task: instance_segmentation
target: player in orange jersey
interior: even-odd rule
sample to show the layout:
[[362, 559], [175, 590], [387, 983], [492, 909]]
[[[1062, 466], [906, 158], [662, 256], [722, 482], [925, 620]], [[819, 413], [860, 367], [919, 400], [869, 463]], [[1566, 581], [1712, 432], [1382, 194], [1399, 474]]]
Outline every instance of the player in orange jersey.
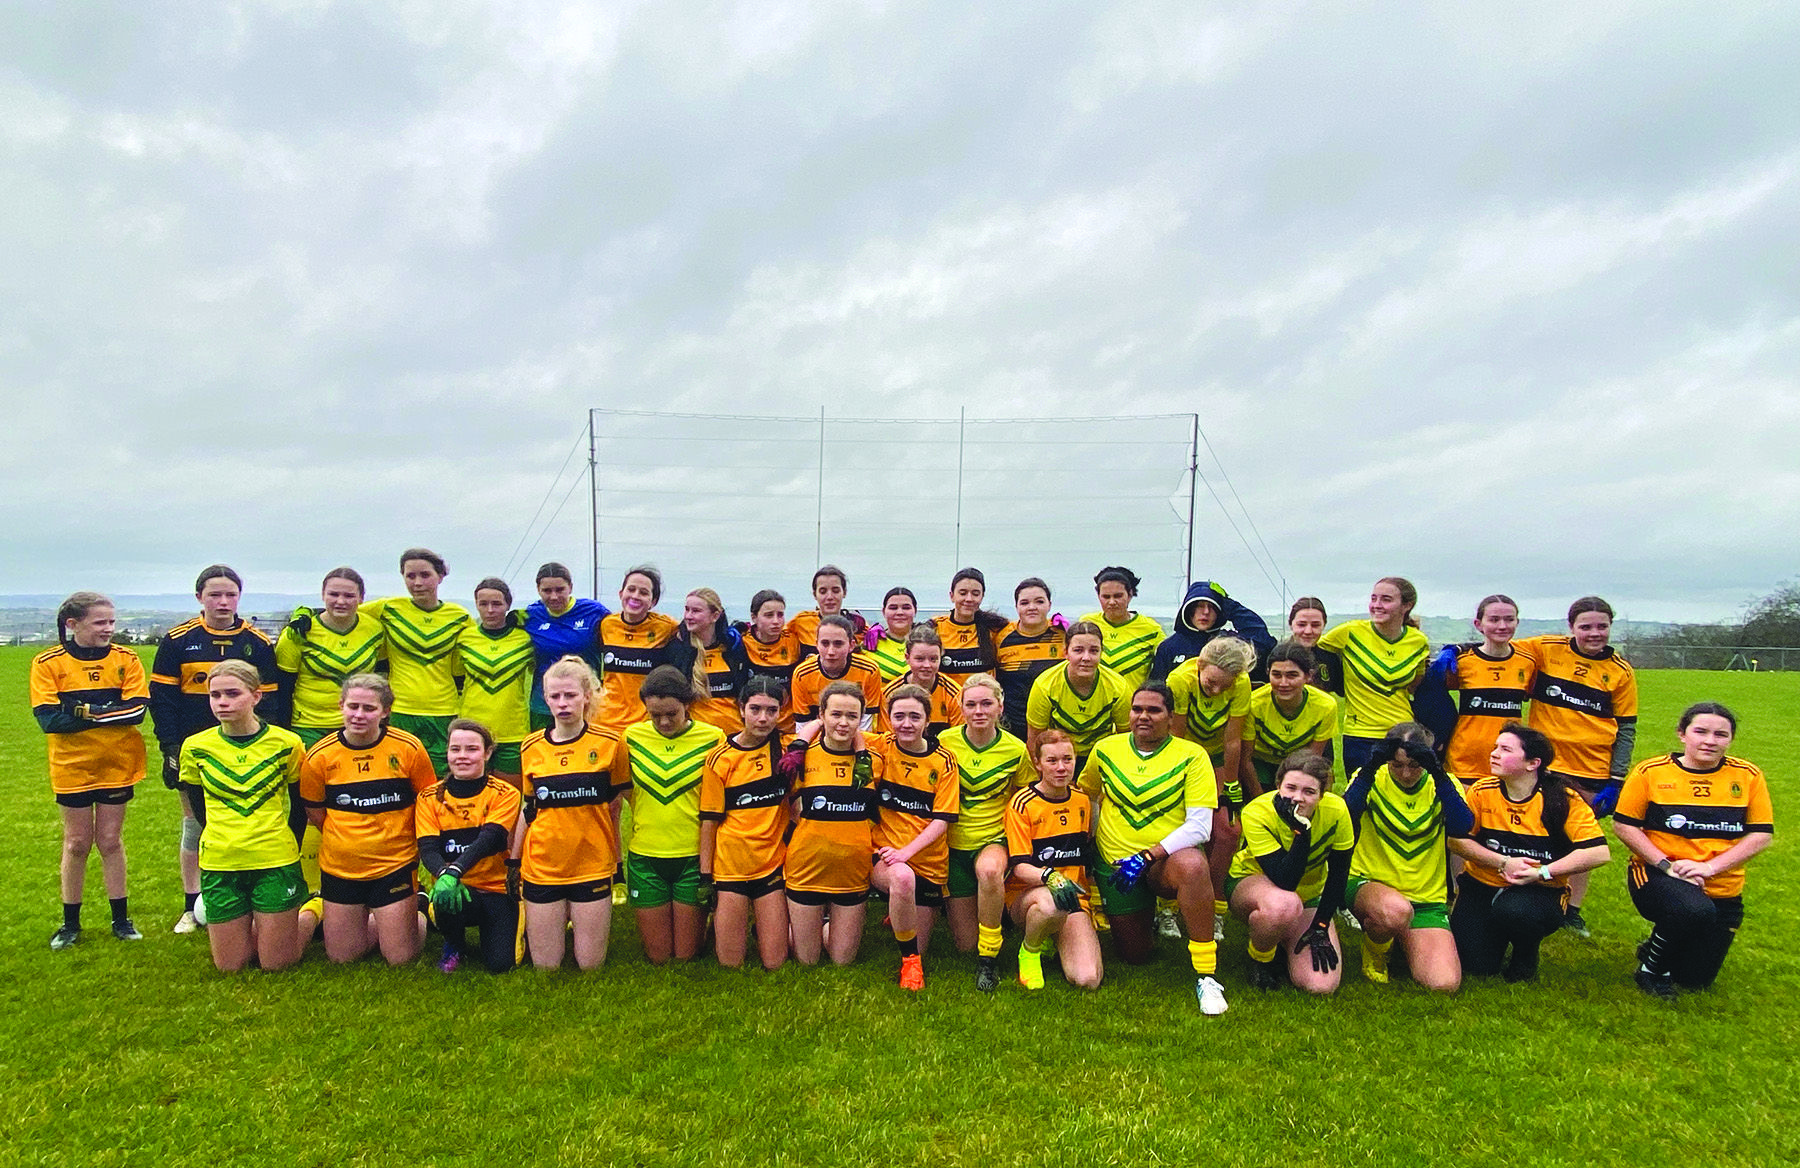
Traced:
[[743, 964], [748, 946], [748, 933], [754, 917], [759, 956], [766, 970], [780, 967], [787, 960], [789, 929], [783, 871], [786, 832], [790, 822], [787, 784], [778, 771], [782, 745], [778, 726], [785, 690], [777, 678], [757, 675], [746, 682], [738, 698], [742, 727], [705, 760], [701, 790], [700, 857], [703, 879], [712, 881], [716, 894], [714, 929], [719, 964], [734, 968]]
[[1087, 896], [1093, 850], [1091, 804], [1087, 795], [1072, 786], [1076, 771], [1074, 744], [1064, 732], [1052, 728], [1037, 736], [1035, 749], [1036, 781], [1010, 798], [1005, 818], [1009, 869], [1006, 891], [1008, 914], [1025, 930], [1019, 953], [1019, 980], [1028, 990], [1043, 988], [1042, 954], [1054, 943], [1068, 982], [1085, 989], [1097, 988], [1103, 976], [1103, 962]]
[[815, 965], [825, 951], [838, 966], [851, 963], [858, 953], [865, 917], [873, 849], [872, 825], [877, 787], [884, 773], [884, 761], [861, 745], [859, 729], [864, 716], [863, 688], [852, 681], [833, 681], [819, 695], [819, 718], [806, 724], [781, 758], [781, 771], [794, 795], [797, 820], [787, 851], [786, 881], [794, 956], [803, 964]]
[[888, 895], [890, 920], [902, 957], [898, 980], [901, 987], [914, 992], [924, 988], [922, 958], [936, 911], [942, 907], [948, 872], [947, 832], [960, 810], [960, 785], [955, 758], [926, 735], [932, 703], [930, 695], [917, 685], [903, 684], [889, 691], [886, 720], [892, 731], [869, 736], [869, 749], [887, 763], [878, 787], [872, 886]]

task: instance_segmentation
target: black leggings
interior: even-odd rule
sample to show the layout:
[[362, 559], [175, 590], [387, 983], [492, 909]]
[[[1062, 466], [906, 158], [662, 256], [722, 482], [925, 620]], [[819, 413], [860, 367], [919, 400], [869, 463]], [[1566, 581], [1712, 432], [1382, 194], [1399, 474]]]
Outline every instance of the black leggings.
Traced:
[[[1486, 976], [1504, 972], [1508, 981], [1528, 980], [1538, 973], [1540, 942], [1563, 926], [1565, 889], [1541, 884], [1512, 886], [1496, 889], [1465, 874], [1458, 878], [1458, 895], [1449, 921], [1464, 974]], [[1512, 948], [1511, 961], [1505, 961], [1508, 945]]]
[[450, 946], [459, 951], [464, 950], [464, 930], [470, 926], [478, 929], [482, 959], [489, 972], [503, 973], [512, 969], [515, 963], [519, 910], [517, 902], [505, 894], [468, 889], [472, 899], [465, 907], [453, 914], [435, 914], [437, 928]]
[[1634, 865], [1628, 877], [1628, 890], [1638, 913], [1653, 924], [1652, 935], [1641, 951], [1643, 965], [1651, 974], [1671, 974], [1675, 983], [1685, 988], [1705, 989], [1713, 984], [1744, 917], [1742, 897], [1712, 899], [1701, 888], [1659, 871]]

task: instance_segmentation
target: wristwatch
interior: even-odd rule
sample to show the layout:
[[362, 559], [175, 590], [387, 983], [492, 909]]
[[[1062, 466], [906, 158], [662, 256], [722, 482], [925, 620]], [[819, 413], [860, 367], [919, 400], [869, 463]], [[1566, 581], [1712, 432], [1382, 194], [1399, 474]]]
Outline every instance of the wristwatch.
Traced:
[[1670, 859], [1666, 856], [1654, 864], [1656, 870], [1665, 874], [1669, 873], [1672, 863]]
[[1538, 865], [1537, 872], [1540, 881], [1547, 882], [1552, 881], [1554, 877], [1551, 872], [1548, 864]]

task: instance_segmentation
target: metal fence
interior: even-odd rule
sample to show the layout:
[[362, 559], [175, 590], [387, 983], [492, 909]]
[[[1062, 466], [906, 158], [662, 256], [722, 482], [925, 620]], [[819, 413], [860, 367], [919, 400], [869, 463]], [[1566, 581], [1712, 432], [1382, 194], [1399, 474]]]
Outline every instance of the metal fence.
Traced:
[[1620, 648], [1635, 669], [1672, 669], [1779, 672], [1800, 669], [1800, 647], [1758, 646], [1728, 646], [1629, 644]]

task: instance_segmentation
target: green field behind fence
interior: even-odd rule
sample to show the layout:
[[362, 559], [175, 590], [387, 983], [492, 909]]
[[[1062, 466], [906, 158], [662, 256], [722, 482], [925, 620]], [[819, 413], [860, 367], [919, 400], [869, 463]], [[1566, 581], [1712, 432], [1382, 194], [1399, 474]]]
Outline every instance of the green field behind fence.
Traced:
[[1448, 1000], [1401, 981], [1380, 989], [1362, 981], [1353, 939], [1343, 991], [1330, 1001], [1247, 989], [1242, 927], [1233, 923], [1220, 958], [1232, 1010], [1216, 1020], [1197, 1014], [1184, 952], [1172, 945], [1147, 969], [1108, 963], [1106, 985], [1087, 995], [1057, 981], [1033, 996], [1009, 981], [992, 997], [972, 990], [973, 960], [952, 954], [941, 931], [927, 959], [928, 987], [914, 998], [893, 985], [897, 950], [875, 923], [853, 968], [726, 972], [707, 961], [665, 970], [647, 966], [627, 913], [616, 922], [610, 963], [598, 973], [439, 974], [434, 965], [329, 967], [315, 949], [296, 971], [224, 977], [210, 968], [204, 937], [168, 933], [181, 904], [175, 861], [179, 812], [152, 772], [127, 818], [133, 913], [149, 939], [129, 946], [108, 936], [97, 859], [90, 868], [86, 935], [72, 951], [52, 955], [59, 837], [39, 733], [26, 708], [27, 649], [0, 648], [0, 759], [9, 793], [0, 816], [0, 1074], [0, 1164], [396, 1165], [429, 1164], [1284, 1164], [1729, 1165], [1799, 1163], [1800, 960], [1791, 905], [1800, 893], [1800, 855], [1783, 836], [1800, 794], [1800, 677], [1665, 671], [1643, 673], [1639, 758], [1670, 747], [1678, 709], [1699, 698], [1727, 701], [1744, 721], [1735, 749], [1771, 775], [1778, 842], [1751, 866], [1746, 924], [1717, 989], [1669, 1004], [1643, 998], [1630, 983], [1631, 949], [1646, 932], [1623, 893], [1624, 849], [1594, 879], [1591, 940], [1552, 938], [1538, 985], [1472, 984]]

